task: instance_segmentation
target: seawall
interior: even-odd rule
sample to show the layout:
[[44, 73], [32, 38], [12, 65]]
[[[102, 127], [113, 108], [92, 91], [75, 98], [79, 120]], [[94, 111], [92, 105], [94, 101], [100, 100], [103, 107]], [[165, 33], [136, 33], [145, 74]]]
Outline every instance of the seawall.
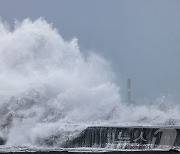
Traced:
[[173, 147], [180, 148], [180, 128], [176, 127], [89, 127], [86, 129], [73, 139], [66, 142], [64, 146], [64, 147], [68, 148], [87, 147], [100, 148], [121, 149], [154, 149], [158, 148], [163, 149], [169, 149]]

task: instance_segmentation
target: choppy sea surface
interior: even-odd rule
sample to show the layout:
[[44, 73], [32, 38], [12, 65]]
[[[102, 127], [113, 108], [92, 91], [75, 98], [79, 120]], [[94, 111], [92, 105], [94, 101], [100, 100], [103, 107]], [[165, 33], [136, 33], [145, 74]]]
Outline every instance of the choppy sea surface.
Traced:
[[167, 146], [163, 148], [147, 149], [142, 149], [144, 150], [138, 149], [119, 149], [103, 148], [53, 148], [37, 147], [21, 146], [15, 146], [11, 147], [5, 146], [0, 146], [0, 152], [8, 152], [6, 153], [11, 152], [38, 152], [38, 151], [40, 152], [47, 151], [45, 152], [50, 151], [60, 151], [77, 152], [101, 152], [118, 151], [169, 151], [171, 149], [175, 149], [179, 151], [180, 151], [180, 149], [167, 147]]

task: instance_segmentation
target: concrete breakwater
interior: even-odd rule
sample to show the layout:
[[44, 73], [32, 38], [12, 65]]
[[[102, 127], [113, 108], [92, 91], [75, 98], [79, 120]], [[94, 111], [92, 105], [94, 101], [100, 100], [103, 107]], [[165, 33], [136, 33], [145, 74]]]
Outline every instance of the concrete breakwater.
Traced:
[[157, 148], [164, 149], [168, 148], [169, 149], [173, 147], [180, 148], [180, 128], [174, 127], [88, 127], [75, 138], [66, 142], [64, 146], [64, 147], [68, 148], [87, 147], [101, 148], [122, 149], [153, 149]]

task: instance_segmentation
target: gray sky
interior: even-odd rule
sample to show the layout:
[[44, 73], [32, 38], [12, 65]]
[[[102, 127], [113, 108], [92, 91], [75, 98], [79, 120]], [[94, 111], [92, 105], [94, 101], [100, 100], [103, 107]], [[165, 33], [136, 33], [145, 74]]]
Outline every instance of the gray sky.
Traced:
[[126, 86], [126, 79], [131, 77], [133, 84], [133, 97], [135, 100], [142, 99], [153, 99], [157, 97], [162, 93], [167, 94], [173, 94], [178, 103], [180, 97], [180, 0], [0, 0], [0, 15], [2, 19], [12, 24], [15, 18], [21, 20], [25, 18], [35, 19], [39, 17], [44, 17], [49, 22], [54, 23], [54, 27], [58, 28], [64, 39], [69, 40], [73, 37], [78, 37], [80, 48], [87, 50], [92, 50], [100, 54], [110, 61], [117, 77], [117, 83], [121, 88], [121, 92], [125, 98]]

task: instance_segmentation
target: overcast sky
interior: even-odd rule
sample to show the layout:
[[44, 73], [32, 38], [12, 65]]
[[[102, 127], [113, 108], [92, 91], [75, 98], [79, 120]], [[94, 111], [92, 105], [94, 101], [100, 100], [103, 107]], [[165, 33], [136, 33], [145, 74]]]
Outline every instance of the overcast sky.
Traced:
[[103, 56], [110, 62], [117, 77], [117, 83], [121, 88], [121, 93], [125, 98], [126, 90], [126, 79], [131, 77], [133, 89], [133, 96], [134, 100], [145, 99], [154, 99], [162, 93], [175, 95], [174, 96], [177, 102], [180, 98], [180, 0], [0, 0], [0, 13], [1, 19], [6, 21], [12, 24], [15, 19], [23, 20], [25, 18], [29, 18], [34, 19], [42, 17], [49, 22], [53, 23], [55, 27], [59, 29], [59, 31], [65, 40], [69, 40], [73, 37], [77, 37], [82, 50], [91, 50]]

